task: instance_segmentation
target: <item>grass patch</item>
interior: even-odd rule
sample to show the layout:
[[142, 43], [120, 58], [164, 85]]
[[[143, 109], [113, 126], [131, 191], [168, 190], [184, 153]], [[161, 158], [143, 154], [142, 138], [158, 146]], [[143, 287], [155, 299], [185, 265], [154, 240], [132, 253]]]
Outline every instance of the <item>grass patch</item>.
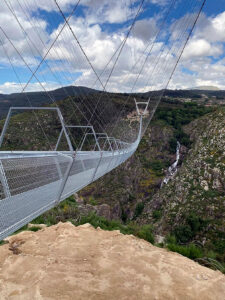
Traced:
[[162, 211], [160, 210], [154, 210], [152, 215], [155, 221], [157, 221], [161, 219], [162, 215]]
[[92, 213], [87, 216], [81, 217], [80, 221], [76, 222], [72, 222], [77, 226], [82, 225], [87, 223], [91, 224], [95, 228], [99, 227], [104, 230], [108, 230], [110, 231], [115, 230], [119, 230], [121, 233], [126, 234], [133, 234], [133, 235], [143, 239], [151, 243], [154, 243], [153, 228], [151, 225], [145, 225], [141, 226], [133, 223], [129, 223], [128, 225], [124, 225], [119, 222], [121, 221], [114, 220], [110, 221], [102, 217], [97, 216], [95, 213]]
[[41, 230], [41, 228], [36, 226], [33, 226], [28, 229], [30, 231], [36, 232], [40, 230]]
[[176, 252], [191, 259], [203, 258], [203, 254], [202, 250], [193, 244], [188, 245], [186, 246], [174, 244], [168, 244], [167, 247], [170, 251]]

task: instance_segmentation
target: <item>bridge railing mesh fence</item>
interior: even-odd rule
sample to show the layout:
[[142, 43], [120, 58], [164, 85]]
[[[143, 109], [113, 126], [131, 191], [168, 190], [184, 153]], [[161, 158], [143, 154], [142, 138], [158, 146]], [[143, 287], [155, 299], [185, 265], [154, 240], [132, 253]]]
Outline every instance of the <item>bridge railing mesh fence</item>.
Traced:
[[70, 158], [56, 154], [52, 156], [30, 157], [17, 157], [0, 159], [0, 213], [0, 239], [13, 232], [30, 221], [43, 212], [53, 207], [56, 203], [65, 174], [70, 162]]

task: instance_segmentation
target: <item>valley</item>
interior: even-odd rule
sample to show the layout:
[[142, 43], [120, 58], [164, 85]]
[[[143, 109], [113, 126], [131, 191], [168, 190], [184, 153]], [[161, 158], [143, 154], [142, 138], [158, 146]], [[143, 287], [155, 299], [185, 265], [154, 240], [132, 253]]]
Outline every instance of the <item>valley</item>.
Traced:
[[[138, 151], [124, 164], [102, 178], [86, 187], [73, 197], [63, 202], [57, 207], [41, 216], [34, 222], [38, 223], [55, 224], [69, 220], [76, 224], [87, 222], [105, 229], [118, 229], [141, 236], [150, 241], [197, 260], [205, 265], [224, 270], [224, 255], [225, 251], [224, 228], [225, 213], [224, 209], [225, 191], [224, 157], [225, 141], [224, 130], [225, 110], [222, 105], [200, 105], [197, 98], [193, 98], [190, 102], [164, 97], [157, 111], [139, 146]], [[26, 134], [19, 143], [17, 139], [18, 126], [12, 124], [11, 131], [6, 136], [6, 143], [3, 147], [14, 147], [16, 140], [18, 145], [33, 145], [34, 149], [41, 149], [46, 146], [39, 133], [33, 128], [30, 132], [26, 130]], [[180, 143], [179, 154], [178, 171], [170, 181], [162, 186], [162, 182], [166, 175], [168, 169], [176, 160], [177, 141]], [[27, 119], [25, 113], [14, 116], [13, 123], [18, 122], [20, 129], [30, 127], [28, 122], [33, 123], [32, 119]], [[49, 130], [49, 136], [53, 144], [52, 127], [58, 126], [49, 114], [45, 125]], [[58, 103], [67, 115], [66, 100]], [[115, 101], [118, 102], [120, 98], [127, 96], [115, 95]], [[132, 112], [132, 105], [126, 113]], [[44, 113], [40, 112], [40, 116]]]

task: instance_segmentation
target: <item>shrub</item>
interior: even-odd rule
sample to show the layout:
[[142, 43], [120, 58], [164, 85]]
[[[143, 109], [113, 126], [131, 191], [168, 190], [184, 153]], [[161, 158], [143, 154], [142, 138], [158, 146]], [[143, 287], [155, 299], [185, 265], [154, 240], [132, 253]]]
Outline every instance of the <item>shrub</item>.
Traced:
[[190, 213], [185, 219], [185, 225], [177, 226], [174, 231], [174, 233], [176, 237], [178, 242], [182, 243], [186, 243], [190, 241], [197, 233], [207, 225], [208, 221], [209, 220], [205, 220], [198, 216], [194, 213]]
[[177, 226], [174, 231], [175, 236], [178, 242], [182, 243], [186, 243], [190, 241], [193, 236], [193, 233], [190, 226], [188, 225], [179, 225], [181, 226]]
[[215, 241], [214, 243], [214, 247], [217, 253], [218, 252], [220, 254], [221, 254], [225, 256], [225, 239], [223, 238], [220, 239]]
[[214, 251], [211, 250], [207, 252], [206, 256], [207, 258], [216, 259], [217, 255]]
[[187, 246], [178, 245], [174, 244], [168, 244], [167, 247], [170, 251], [176, 252], [191, 259], [194, 259], [203, 257], [203, 254], [200, 248], [199, 248], [193, 244], [191, 244]]
[[95, 227], [95, 228], [99, 227], [104, 230], [119, 230], [124, 234], [132, 234], [147, 241], [151, 243], [154, 243], [154, 237], [152, 231], [152, 226], [150, 225], [146, 225], [140, 226], [131, 222], [129, 225], [124, 225], [120, 223], [120, 222], [116, 220], [112, 220], [110, 221], [102, 217], [97, 216], [95, 213], [92, 213], [87, 216], [83, 216], [80, 221], [75, 223], [76, 226], [88, 223]]
[[162, 211], [160, 210], [157, 210], [153, 211], [153, 216], [152, 214], [153, 217], [156, 221], [160, 219], [162, 216]]
[[121, 214], [121, 218], [124, 223], [126, 223], [126, 222], [128, 218], [128, 216], [126, 212], [122, 206], [121, 211], [122, 209]]
[[169, 244], [176, 244], [177, 243], [176, 238], [174, 235], [168, 235], [166, 238], [166, 243]]
[[137, 235], [138, 235], [138, 237], [143, 239], [153, 244], [154, 242], [154, 237], [152, 231], [152, 226], [150, 225], [143, 225], [139, 231]]
[[29, 228], [29, 231], [37, 232], [38, 231], [42, 228], [39, 227], [33, 226]]
[[144, 207], [144, 203], [142, 202], [138, 202], [140, 203], [137, 203], [134, 214], [134, 217], [132, 218], [136, 219], [140, 214], [141, 216], [141, 214], [143, 211]]
[[89, 202], [92, 206], [96, 206], [98, 204], [96, 200], [93, 196], [90, 196], [89, 198]]
[[187, 222], [190, 226], [193, 232], [195, 233], [200, 229], [200, 225], [201, 226], [199, 217], [194, 214], [190, 214], [187, 218]]
[[175, 153], [176, 151], [177, 146], [177, 142], [176, 137], [175, 139], [174, 137], [170, 139], [169, 142], [169, 150], [171, 153]]

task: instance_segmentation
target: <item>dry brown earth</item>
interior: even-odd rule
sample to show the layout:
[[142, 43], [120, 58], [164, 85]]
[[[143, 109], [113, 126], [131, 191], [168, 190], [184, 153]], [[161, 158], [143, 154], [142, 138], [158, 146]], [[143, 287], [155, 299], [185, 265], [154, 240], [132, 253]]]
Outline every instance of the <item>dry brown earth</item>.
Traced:
[[153, 299], [202, 299], [225, 300], [225, 276], [221, 273], [206, 268], [180, 255], [153, 246], [147, 242], [132, 236], [120, 234], [117, 230], [112, 232], [95, 229], [89, 225], [75, 227], [70, 223], [60, 223], [55, 226], [44, 228], [36, 233], [27, 231], [9, 238], [9, 243], [0, 247], [0, 300], [8, 299], [33, 300], [45, 299], [64, 300], [88, 299], [93, 300], [109, 299], [129, 300], [144, 299], [148, 300]]

